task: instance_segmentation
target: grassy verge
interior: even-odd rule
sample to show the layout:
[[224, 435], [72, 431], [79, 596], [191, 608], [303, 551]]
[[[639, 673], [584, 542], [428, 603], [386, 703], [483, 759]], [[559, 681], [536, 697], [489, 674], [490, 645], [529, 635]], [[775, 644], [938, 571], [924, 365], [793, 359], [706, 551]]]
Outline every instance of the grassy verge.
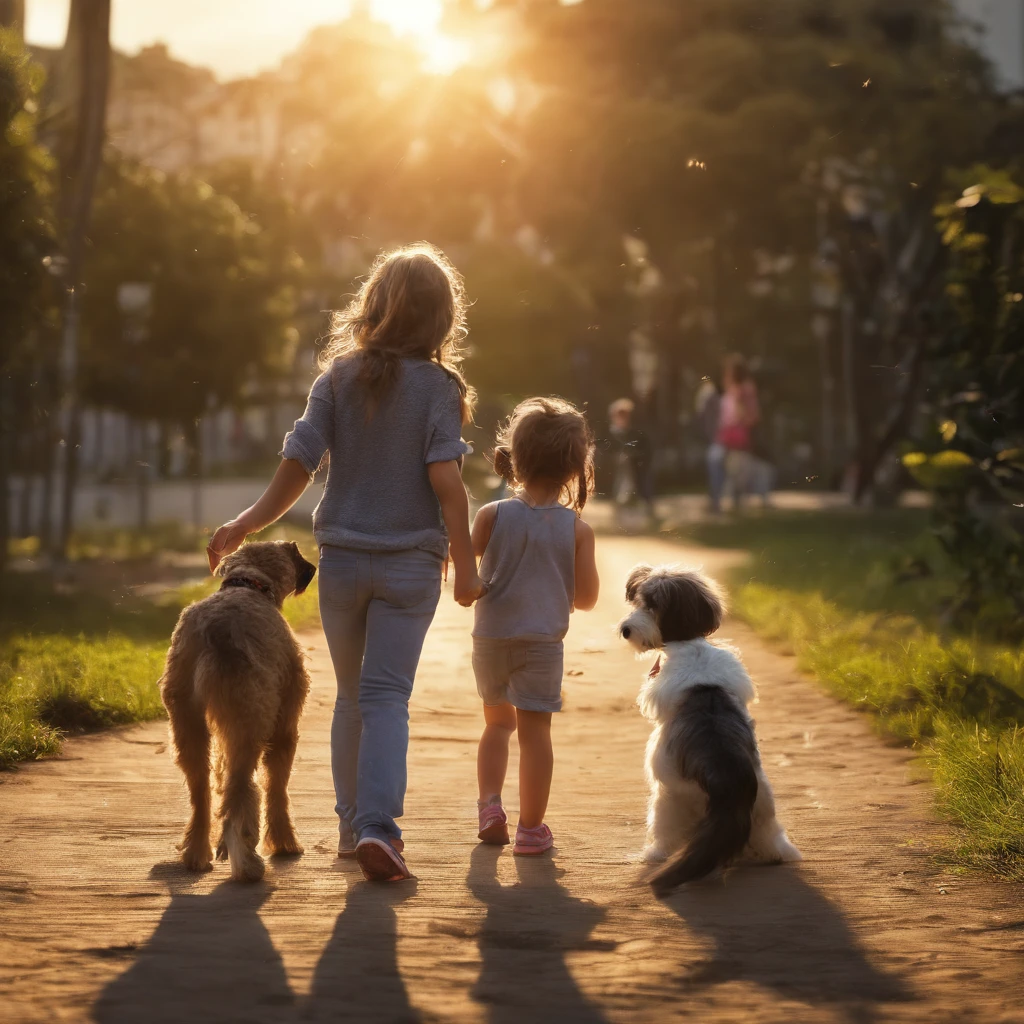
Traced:
[[[0, 770], [58, 752], [66, 735], [164, 716], [157, 685], [171, 632], [181, 608], [213, 592], [217, 583], [212, 578], [188, 585], [171, 585], [158, 600], [126, 596], [122, 590], [112, 596], [89, 586], [89, 563], [131, 558], [141, 561], [132, 574], [146, 578], [147, 565], [157, 574], [156, 555], [168, 550], [195, 551], [197, 541], [159, 533], [140, 537], [122, 531], [76, 539], [77, 564], [84, 583], [76, 593], [62, 593], [38, 576], [16, 574], [0, 578]], [[304, 595], [285, 601], [285, 616], [295, 630], [318, 626], [316, 579]], [[316, 556], [311, 537], [281, 527], [270, 536], [296, 538], [307, 557]]]
[[872, 714], [883, 732], [916, 746], [933, 775], [939, 807], [956, 826], [952, 855], [957, 864], [1024, 880], [1024, 652], [980, 634], [952, 634], [942, 626], [938, 611], [950, 585], [938, 551], [928, 542], [924, 516], [906, 511], [890, 513], [779, 514], [692, 528], [687, 534], [702, 543], [750, 550], [752, 559], [731, 579], [734, 610], [762, 635], [786, 647], [837, 696]]
[[159, 605], [140, 599], [111, 600], [97, 593], [60, 594], [45, 582], [30, 576], [8, 576], [0, 584], [0, 768], [10, 768], [14, 763], [57, 753], [66, 734], [158, 717], [163, 714], [157, 686], [168, 638], [181, 604], [170, 600]]

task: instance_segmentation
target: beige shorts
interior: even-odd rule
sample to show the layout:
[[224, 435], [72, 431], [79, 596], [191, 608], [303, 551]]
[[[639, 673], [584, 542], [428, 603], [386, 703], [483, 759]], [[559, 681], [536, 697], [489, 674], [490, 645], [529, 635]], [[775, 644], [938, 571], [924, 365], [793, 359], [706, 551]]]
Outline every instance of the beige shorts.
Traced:
[[563, 667], [563, 645], [561, 641], [546, 641], [474, 637], [472, 661], [479, 695], [489, 707], [508, 702], [520, 710], [543, 712], [558, 712], [562, 707], [561, 690]]

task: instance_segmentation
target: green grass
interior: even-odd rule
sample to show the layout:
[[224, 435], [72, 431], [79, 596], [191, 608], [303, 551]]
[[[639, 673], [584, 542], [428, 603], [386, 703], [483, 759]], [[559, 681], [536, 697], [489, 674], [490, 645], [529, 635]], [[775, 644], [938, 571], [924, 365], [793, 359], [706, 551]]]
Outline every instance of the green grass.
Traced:
[[953, 632], [943, 627], [942, 607], [952, 585], [940, 555], [927, 536], [925, 516], [910, 512], [874, 513], [781, 514], [696, 527], [687, 534], [704, 543], [749, 550], [752, 559], [731, 577], [734, 611], [764, 636], [790, 650], [833, 694], [870, 713], [884, 732], [917, 747], [931, 772], [940, 808], [956, 826], [951, 853], [957, 864], [1024, 880], [1024, 654], [1019, 647], [1001, 643], [985, 632]]
[[165, 644], [142, 644], [114, 634], [104, 639], [48, 635], [23, 639], [0, 647], [0, 768], [58, 752], [65, 735], [163, 716], [157, 682], [162, 670]]
[[60, 594], [43, 581], [30, 576], [8, 576], [0, 580], [0, 769], [58, 752], [64, 735], [162, 716], [163, 712], [157, 686], [168, 639], [181, 604], [171, 599], [160, 606], [140, 599], [112, 601], [94, 593]]
[[[157, 601], [134, 597], [111, 598], [85, 588], [75, 594], [63, 593], [38, 576], [15, 574], [0, 578], [0, 769], [56, 753], [67, 735], [162, 717], [164, 712], [157, 686], [172, 629], [182, 607], [215, 591], [218, 582], [212, 578], [170, 589]], [[175, 533], [150, 532], [138, 537], [124, 530], [75, 538], [76, 559], [150, 558], [167, 549], [196, 550], [195, 541], [186, 538], [180, 542], [188, 547], [172, 548]], [[319, 624], [316, 579], [304, 595], [285, 601], [284, 615], [294, 629], [314, 628]], [[309, 535], [281, 526], [260, 539], [295, 538], [306, 555], [315, 559], [316, 548]]]

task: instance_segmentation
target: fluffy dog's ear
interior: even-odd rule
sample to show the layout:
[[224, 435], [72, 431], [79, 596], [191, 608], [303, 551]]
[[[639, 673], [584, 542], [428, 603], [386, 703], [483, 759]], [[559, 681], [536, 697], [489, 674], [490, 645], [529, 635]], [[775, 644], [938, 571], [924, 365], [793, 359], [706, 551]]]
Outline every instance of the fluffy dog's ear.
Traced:
[[626, 581], [625, 590], [626, 600], [631, 603], [635, 601], [639, 588], [650, 576], [653, 570], [651, 566], [646, 564], [639, 564], [632, 569]]
[[685, 641], [708, 636], [719, 628], [725, 611], [725, 603], [718, 585], [711, 579], [696, 571], [685, 571], [666, 576], [658, 580], [657, 612], [663, 640], [667, 642]]
[[296, 574], [296, 587], [294, 593], [297, 596], [305, 592], [315, 575], [316, 567], [304, 558], [295, 542], [289, 542], [288, 547], [294, 561]]

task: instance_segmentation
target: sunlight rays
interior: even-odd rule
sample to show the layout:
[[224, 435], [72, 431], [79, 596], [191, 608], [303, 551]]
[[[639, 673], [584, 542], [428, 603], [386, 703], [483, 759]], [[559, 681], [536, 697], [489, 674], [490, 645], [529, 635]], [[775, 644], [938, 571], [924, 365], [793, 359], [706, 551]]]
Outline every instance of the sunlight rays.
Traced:
[[397, 35], [411, 37], [422, 54], [424, 70], [432, 74], [448, 75], [467, 63], [472, 55], [472, 47], [468, 40], [448, 35], [440, 30], [444, 9], [443, 0], [370, 0], [369, 10], [372, 17], [389, 25]]

